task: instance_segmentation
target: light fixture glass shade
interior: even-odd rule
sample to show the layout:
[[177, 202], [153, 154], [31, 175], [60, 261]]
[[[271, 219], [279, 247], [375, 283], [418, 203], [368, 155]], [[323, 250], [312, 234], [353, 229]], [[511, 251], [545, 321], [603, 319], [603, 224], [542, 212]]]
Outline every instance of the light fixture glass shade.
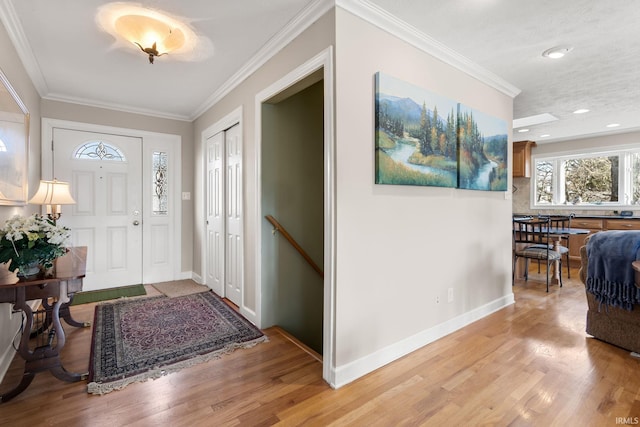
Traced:
[[115, 37], [114, 47], [121, 47], [131, 51], [142, 51], [148, 54], [153, 53], [153, 57], [169, 53], [167, 59], [179, 61], [199, 61], [211, 58], [214, 50], [212, 41], [203, 35], [197, 35], [187, 18], [172, 15], [163, 11], [128, 2], [117, 1], [104, 4], [97, 9], [96, 20], [100, 28]]
[[74, 204], [76, 203], [70, 193], [69, 187], [69, 183], [55, 180], [51, 181], [46, 181], [42, 180], [36, 193], [29, 201], [30, 204], [47, 205], [53, 205]]
[[148, 16], [136, 15], [124, 15], [115, 20], [115, 30], [126, 39], [133, 43], [138, 43], [144, 48], [152, 47], [156, 43], [156, 48], [159, 53], [168, 53], [179, 49], [183, 47], [185, 43], [185, 37], [180, 28], [173, 27], [166, 23]]

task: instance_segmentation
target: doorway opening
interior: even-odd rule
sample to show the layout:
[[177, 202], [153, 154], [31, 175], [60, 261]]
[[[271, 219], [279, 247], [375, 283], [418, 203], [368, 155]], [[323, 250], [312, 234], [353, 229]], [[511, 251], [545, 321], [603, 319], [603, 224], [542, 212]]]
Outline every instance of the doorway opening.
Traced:
[[313, 262], [323, 270], [325, 246], [324, 237], [324, 82], [321, 69], [297, 83], [294, 91], [284, 91], [262, 103], [261, 188], [262, 216], [271, 215], [312, 261], [308, 262], [290, 241], [275, 233], [262, 237], [262, 290], [263, 304], [268, 303], [272, 314], [271, 323], [280, 327], [319, 354], [323, 354], [324, 277], [312, 267]]
[[181, 227], [182, 221], [180, 196], [181, 188], [181, 137], [174, 135], [53, 119], [42, 118], [42, 178], [69, 182], [76, 205], [64, 205], [61, 223], [72, 229], [72, 245], [87, 246], [87, 274], [84, 280], [84, 290], [97, 290], [143, 283], [163, 282], [181, 278]]

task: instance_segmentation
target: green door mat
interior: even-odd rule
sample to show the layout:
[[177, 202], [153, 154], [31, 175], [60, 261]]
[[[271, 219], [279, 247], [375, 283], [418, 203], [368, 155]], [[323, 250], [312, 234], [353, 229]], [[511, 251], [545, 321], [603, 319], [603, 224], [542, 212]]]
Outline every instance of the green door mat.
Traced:
[[126, 286], [121, 287], [92, 291], [80, 292], [76, 293], [71, 304], [72, 305], [77, 305], [125, 297], [130, 297], [135, 296], [146, 295], [146, 290], [142, 284]]

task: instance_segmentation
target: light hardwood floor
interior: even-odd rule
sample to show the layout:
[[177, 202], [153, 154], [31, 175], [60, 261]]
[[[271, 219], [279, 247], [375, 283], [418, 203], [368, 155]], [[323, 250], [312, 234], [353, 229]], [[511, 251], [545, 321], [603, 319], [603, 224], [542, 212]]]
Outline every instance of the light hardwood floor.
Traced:
[[[614, 426], [632, 422], [640, 416], [640, 361], [624, 350], [588, 337], [585, 333], [586, 298], [576, 270], [562, 289], [554, 285], [547, 295], [544, 283], [530, 278], [529, 283], [518, 282], [514, 288], [516, 303], [337, 390], [333, 390], [323, 381], [321, 364], [274, 329], [265, 330], [271, 341], [158, 379], [136, 384], [103, 396], [87, 395], [85, 383], [63, 384], [48, 373], [39, 373], [29, 388], [14, 400], [0, 405], [0, 425], [22, 426], [53, 425], [76, 426], [212, 426], [303, 425], [307, 426], [348, 425], [396, 426], [400, 425], [457, 426], [493, 425], [572, 426]], [[92, 331], [67, 327], [68, 338], [63, 357], [66, 368], [76, 371], [87, 370]], [[93, 304], [71, 308], [75, 318], [84, 320], [92, 318]], [[18, 379], [22, 368], [16, 359], [2, 386]]]

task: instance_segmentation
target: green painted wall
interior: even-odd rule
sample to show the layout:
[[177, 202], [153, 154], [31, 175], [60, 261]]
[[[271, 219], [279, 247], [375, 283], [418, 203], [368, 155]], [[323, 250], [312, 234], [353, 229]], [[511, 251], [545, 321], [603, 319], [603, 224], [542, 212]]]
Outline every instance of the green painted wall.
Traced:
[[[323, 163], [323, 83], [322, 80], [278, 103], [262, 105], [262, 211], [264, 215], [273, 215], [321, 268], [323, 264]], [[322, 355], [323, 280], [282, 235], [276, 234], [263, 242], [263, 299], [273, 305], [276, 324]]]

